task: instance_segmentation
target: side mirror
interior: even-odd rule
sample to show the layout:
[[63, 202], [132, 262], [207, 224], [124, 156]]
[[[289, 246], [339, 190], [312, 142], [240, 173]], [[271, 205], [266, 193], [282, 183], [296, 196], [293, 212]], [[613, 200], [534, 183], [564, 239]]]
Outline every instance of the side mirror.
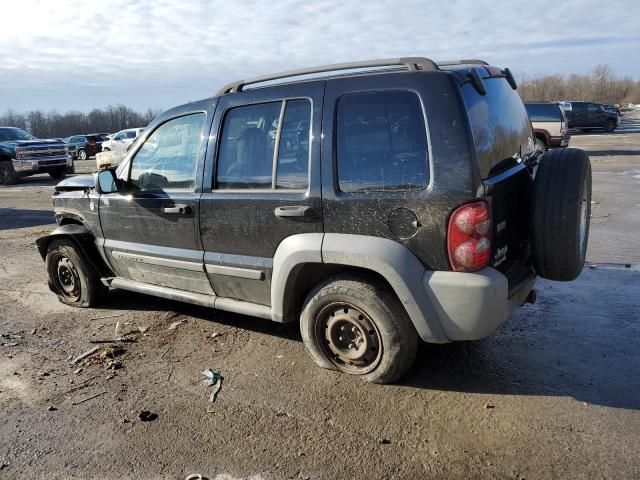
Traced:
[[97, 193], [101, 194], [105, 194], [114, 193], [118, 191], [118, 182], [115, 171], [112, 169], [106, 169], [98, 172], [95, 176], [95, 188]]

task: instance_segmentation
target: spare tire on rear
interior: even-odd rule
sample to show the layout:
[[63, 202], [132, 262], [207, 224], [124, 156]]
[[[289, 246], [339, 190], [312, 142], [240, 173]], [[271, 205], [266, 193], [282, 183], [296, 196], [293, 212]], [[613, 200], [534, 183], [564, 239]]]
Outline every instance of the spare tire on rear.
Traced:
[[537, 168], [534, 185], [531, 244], [534, 265], [539, 276], [550, 280], [567, 281], [574, 280], [581, 273], [585, 259], [589, 232], [591, 203], [591, 167], [589, 157], [583, 150], [572, 148], [549, 150], [542, 157]]

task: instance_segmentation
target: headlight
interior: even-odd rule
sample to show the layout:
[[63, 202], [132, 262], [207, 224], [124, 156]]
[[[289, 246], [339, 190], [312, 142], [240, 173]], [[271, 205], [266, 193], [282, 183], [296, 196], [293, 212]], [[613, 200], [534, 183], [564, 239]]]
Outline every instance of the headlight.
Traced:
[[24, 157], [24, 153], [25, 152], [16, 150], [15, 155], [16, 159], [19, 160], [23, 158]]

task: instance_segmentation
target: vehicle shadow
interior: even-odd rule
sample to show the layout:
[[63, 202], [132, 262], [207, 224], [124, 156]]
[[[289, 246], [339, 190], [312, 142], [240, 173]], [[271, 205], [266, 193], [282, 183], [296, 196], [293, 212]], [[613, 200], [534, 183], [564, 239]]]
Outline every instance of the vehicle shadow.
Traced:
[[35, 210], [27, 209], [5, 208], [0, 208], [0, 230], [6, 230], [44, 225], [50, 225], [55, 223], [54, 219], [53, 212], [49, 210]]
[[298, 323], [282, 324], [255, 317], [217, 310], [205, 307], [123, 290], [112, 290], [100, 306], [112, 310], [156, 311], [161, 312], [173, 312], [183, 315], [187, 315], [205, 321], [214, 321], [221, 324], [251, 331], [258, 333], [279, 337], [295, 341], [301, 341]]
[[584, 150], [590, 157], [599, 156], [635, 156], [640, 155], [640, 150], [627, 150], [618, 149], [614, 150]]
[[[640, 351], [637, 347], [637, 340], [640, 336], [640, 323], [630, 312], [640, 310], [640, 300], [635, 286], [640, 279], [640, 272], [587, 270], [574, 285], [541, 281], [538, 304], [521, 308], [494, 334], [482, 340], [470, 342], [456, 342], [442, 345], [421, 343], [415, 365], [399, 384], [404, 387], [438, 391], [506, 395], [571, 397], [580, 402], [608, 407], [640, 410], [640, 378], [636, 373], [640, 368]], [[172, 312], [297, 342], [301, 341], [298, 323], [280, 324], [253, 317], [230, 313], [124, 291], [113, 291], [102, 306], [111, 310], [130, 310]], [[613, 293], [607, 297], [600, 292], [600, 300], [594, 300], [603, 283], [609, 285]]]

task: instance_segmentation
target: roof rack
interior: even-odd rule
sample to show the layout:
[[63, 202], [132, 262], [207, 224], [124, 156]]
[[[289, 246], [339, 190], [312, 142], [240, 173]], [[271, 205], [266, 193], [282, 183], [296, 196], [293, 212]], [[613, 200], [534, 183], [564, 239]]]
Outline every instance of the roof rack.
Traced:
[[[402, 58], [395, 58], [343, 63], [333, 64], [292, 70], [271, 74], [233, 82], [226, 85], [216, 92], [216, 96], [220, 96], [230, 93], [241, 92], [246, 85], [259, 83], [286, 78], [311, 74], [354, 69], [359, 69], [392, 66], [404, 66], [410, 71], [430, 71], [439, 69], [438, 65], [430, 59], [422, 57], [404, 57]], [[478, 61], [465, 61], [462, 63]]]
[[442, 66], [461, 65], [488, 65], [490, 64], [485, 61], [476, 59], [464, 59], [460, 60], [456, 60], [444, 61], [438, 62], [438, 65]]

